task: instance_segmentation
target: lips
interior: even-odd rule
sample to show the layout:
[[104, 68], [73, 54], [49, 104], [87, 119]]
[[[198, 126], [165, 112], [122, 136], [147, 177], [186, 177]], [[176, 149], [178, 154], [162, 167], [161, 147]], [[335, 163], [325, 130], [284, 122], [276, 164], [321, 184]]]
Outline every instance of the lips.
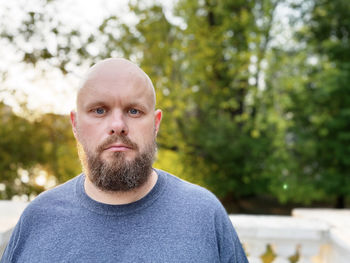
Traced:
[[97, 147], [96, 152], [101, 153], [105, 151], [116, 152], [120, 152], [124, 151], [133, 150], [138, 151], [138, 145], [129, 139], [128, 137], [120, 135], [116, 133], [108, 137]]
[[108, 151], [119, 152], [131, 150], [132, 148], [131, 146], [124, 144], [113, 144], [108, 146], [103, 150]]

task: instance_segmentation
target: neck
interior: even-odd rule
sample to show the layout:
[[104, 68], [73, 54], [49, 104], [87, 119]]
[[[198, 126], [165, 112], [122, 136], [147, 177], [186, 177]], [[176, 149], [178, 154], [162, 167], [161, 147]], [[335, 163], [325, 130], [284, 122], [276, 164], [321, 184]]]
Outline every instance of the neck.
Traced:
[[87, 175], [85, 177], [84, 187], [87, 195], [94, 200], [104, 204], [119, 205], [127, 204], [135, 202], [139, 200], [148, 194], [156, 184], [158, 177], [157, 173], [153, 169], [151, 174], [146, 182], [141, 186], [137, 188], [133, 189], [129, 191], [120, 191], [116, 192], [104, 191], [96, 187], [90, 180]]

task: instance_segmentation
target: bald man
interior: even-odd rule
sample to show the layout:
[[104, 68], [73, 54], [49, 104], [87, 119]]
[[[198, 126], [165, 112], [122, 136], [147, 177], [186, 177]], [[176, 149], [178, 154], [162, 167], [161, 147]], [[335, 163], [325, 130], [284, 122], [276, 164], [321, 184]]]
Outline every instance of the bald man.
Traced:
[[94, 65], [83, 80], [78, 92], [76, 111], [71, 111], [71, 120], [73, 131], [77, 141], [79, 155], [83, 169], [83, 173], [62, 185], [39, 195], [24, 211], [12, 235], [1, 262], [146, 262], [224, 262], [245, 263], [247, 260], [239, 240], [224, 208], [213, 194], [202, 188], [184, 181], [163, 171], [152, 168], [156, 149], [156, 138], [163, 113], [155, 108], [155, 93], [151, 80], [139, 67], [125, 59], [106, 59]]

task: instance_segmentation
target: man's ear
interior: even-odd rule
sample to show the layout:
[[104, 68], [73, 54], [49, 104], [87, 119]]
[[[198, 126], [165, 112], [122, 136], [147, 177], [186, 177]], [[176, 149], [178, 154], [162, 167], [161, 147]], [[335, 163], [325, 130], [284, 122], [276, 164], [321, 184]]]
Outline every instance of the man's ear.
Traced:
[[77, 138], [76, 122], [77, 121], [76, 118], [76, 113], [75, 111], [71, 111], [70, 113], [70, 117], [72, 128], [73, 133], [76, 138]]
[[155, 111], [155, 132], [156, 136], [159, 130], [160, 125], [162, 117], [162, 111], [159, 109]]

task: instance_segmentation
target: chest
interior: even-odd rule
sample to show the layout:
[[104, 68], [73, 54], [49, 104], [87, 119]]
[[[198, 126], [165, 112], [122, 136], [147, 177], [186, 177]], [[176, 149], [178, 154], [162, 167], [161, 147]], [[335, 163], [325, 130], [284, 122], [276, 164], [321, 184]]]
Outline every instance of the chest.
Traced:
[[121, 217], [94, 216], [94, 218], [82, 216], [68, 218], [62, 217], [52, 218], [49, 223], [39, 229], [33, 229], [26, 239], [23, 251], [30, 251], [30, 254], [21, 254], [22, 259], [18, 262], [145, 262], [217, 262], [218, 252], [214, 231], [206, 224], [201, 223], [199, 218], [195, 219], [184, 216], [168, 216], [160, 215], [149, 217], [145, 215]]

